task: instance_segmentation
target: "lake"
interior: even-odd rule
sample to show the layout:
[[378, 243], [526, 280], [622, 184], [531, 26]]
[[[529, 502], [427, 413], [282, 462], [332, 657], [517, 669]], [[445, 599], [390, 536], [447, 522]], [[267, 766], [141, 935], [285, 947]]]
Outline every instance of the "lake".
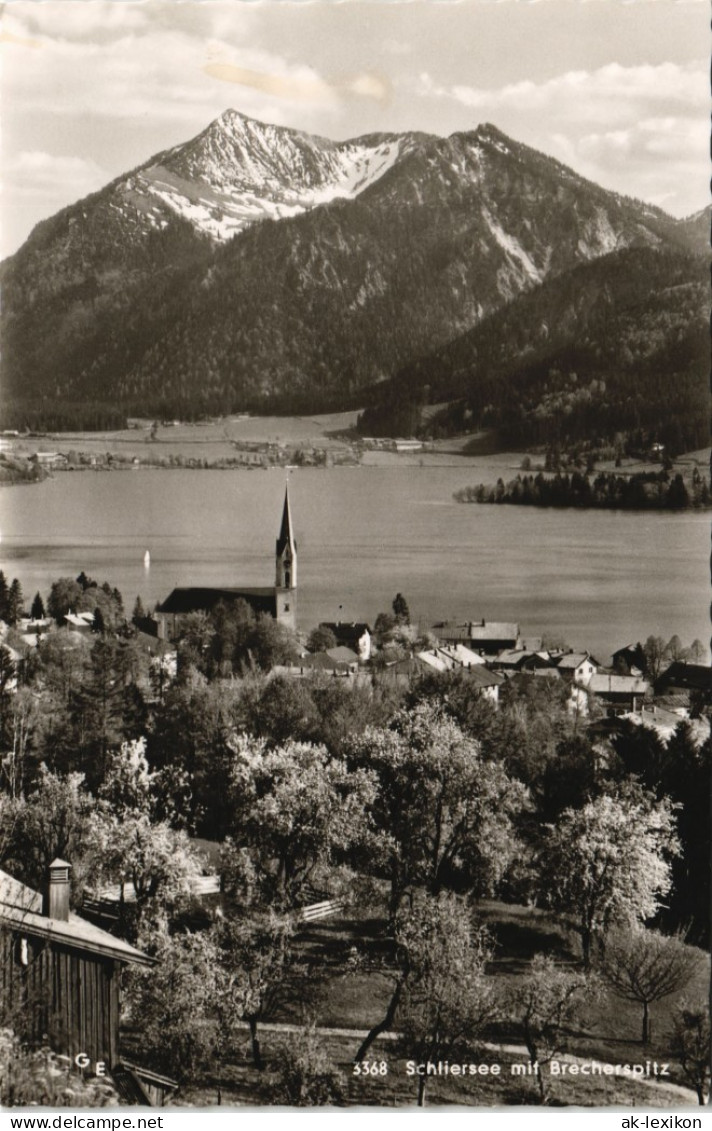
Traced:
[[[439, 618], [516, 620], [525, 634], [556, 633], [605, 662], [613, 649], [655, 633], [667, 639], [676, 632], [685, 644], [709, 640], [709, 515], [556, 510], [455, 504], [451, 494], [459, 487], [493, 479], [504, 471], [501, 456], [497, 461], [471, 460], [456, 466], [405, 466], [298, 469], [290, 475], [290, 493], [299, 554], [299, 624], [306, 630], [321, 620], [374, 620], [400, 590], [407, 598], [413, 618], [426, 627]], [[61, 473], [39, 485], [4, 488], [0, 493], [0, 567], [9, 578], [18, 576], [28, 603], [38, 589], [46, 597], [52, 580], [84, 572], [121, 590], [129, 613], [138, 593], [146, 606], [163, 599], [175, 585], [272, 585], [274, 580], [274, 547], [281, 517], [285, 472], [158, 470]], [[146, 549], [150, 551], [150, 568], [143, 566]]]

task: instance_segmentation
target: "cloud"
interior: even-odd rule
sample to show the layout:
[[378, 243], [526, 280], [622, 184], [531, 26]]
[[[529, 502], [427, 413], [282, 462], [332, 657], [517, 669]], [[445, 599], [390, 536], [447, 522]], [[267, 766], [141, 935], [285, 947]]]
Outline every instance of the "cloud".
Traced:
[[305, 68], [300, 68], [297, 72], [283, 73], [271, 73], [252, 70], [228, 62], [212, 61], [203, 66], [205, 73], [224, 82], [235, 83], [285, 100], [332, 106], [336, 101], [353, 96], [382, 103], [388, 102], [391, 95], [391, 85], [387, 77], [371, 72], [360, 73], [344, 79], [330, 81]]
[[709, 87], [705, 60], [679, 64], [668, 62], [653, 66], [648, 64], [626, 67], [614, 62], [591, 71], [568, 71], [540, 83], [525, 80], [490, 89], [458, 84], [447, 86], [424, 71], [411, 84], [419, 98], [457, 106], [476, 113], [477, 121], [491, 120], [512, 136], [560, 159], [584, 176], [606, 187], [640, 198], [665, 202], [667, 208], [680, 215], [693, 211], [708, 195], [708, 119]]
[[421, 96], [447, 98], [473, 109], [494, 113], [499, 110], [515, 109], [525, 115], [546, 113], [556, 120], [583, 122], [599, 121], [604, 124], [623, 120], [633, 122], [638, 118], [640, 106], [658, 106], [681, 113], [698, 114], [709, 96], [705, 61], [700, 60], [686, 64], [669, 63], [624, 67], [617, 63], [608, 64], [593, 71], [580, 70], [567, 72], [540, 83], [526, 80], [492, 89], [463, 85], [444, 86], [436, 84], [428, 74], [421, 75], [419, 85]]
[[81, 4], [73, 0], [53, 0], [49, 3], [38, 4], [27, 0], [12, 0], [12, 7], [5, 13], [26, 26], [29, 32], [51, 40], [68, 40], [104, 38], [145, 28], [149, 22], [145, 4], [140, 0], [82, 0]]
[[74, 156], [56, 155], [41, 151], [26, 150], [20, 152], [13, 158], [3, 162], [3, 181], [6, 188], [20, 191], [26, 196], [64, 199], [68, 194], [79, 197], [97, 189], [108, 179], [105, 171], [93, 160]]
[[221, 81], [241, 85], [283, 99], [316, 103], [331, 102], [335, 96], [335, 92], [328, 84], [315, 75], [306, 75], [270, 73], [257, 71], [225, 62], [209, 62], [203, 67], [206, 74]]

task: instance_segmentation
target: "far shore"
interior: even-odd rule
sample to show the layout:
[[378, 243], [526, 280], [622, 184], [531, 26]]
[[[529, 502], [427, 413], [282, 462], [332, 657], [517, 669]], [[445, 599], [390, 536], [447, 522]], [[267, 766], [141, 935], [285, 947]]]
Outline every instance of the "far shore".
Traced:
[[[128, 429], [103, 432], [48, 433], [41, 435], [8, 435], [0, 436], [0, 456], [28, 460], [37, 455], [44, 469], [52, 475], [61, 471], [110, 471], [162, 469], [222, 470], [318, 467], [327, 469], [341, 466], [437, 468], [455, 466], [485, 472], [487, 480], [511, 475], [523, 469], [544, 470], [543, 454], [521, 451], [498, 451], [484, 455], [466, 451], [473, 438], [471, 434], [429, 442], [421, 450], [393, 451], [378, 441], [366, 443], [355, 434], [357, 411], [320, 415], [283, 417], [238, 415], [196, 423], [144, 420], [132, 420]], [[676, 470], [689, 471], [695, 466], [709, 467], [710, 448], [685, 454], [675, 461]], [[660, 467], [659, 463], [625, 458], [617, 471], [626, 475]], [[612, 460], [596, 462], [597, 471], [614, 471]]]

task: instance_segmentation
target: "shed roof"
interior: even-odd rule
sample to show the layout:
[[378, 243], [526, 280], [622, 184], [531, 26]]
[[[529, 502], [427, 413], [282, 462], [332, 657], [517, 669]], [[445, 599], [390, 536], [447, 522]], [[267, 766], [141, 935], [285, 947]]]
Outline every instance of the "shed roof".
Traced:
[[136, 965], [153, 966], [156, 960], [70, 911], [68, 921], [51, 919], [41, 913], [42, 901], [39, 894], [0, 869], [0, 921], [27, 934], [52, 940], [75, 948]]

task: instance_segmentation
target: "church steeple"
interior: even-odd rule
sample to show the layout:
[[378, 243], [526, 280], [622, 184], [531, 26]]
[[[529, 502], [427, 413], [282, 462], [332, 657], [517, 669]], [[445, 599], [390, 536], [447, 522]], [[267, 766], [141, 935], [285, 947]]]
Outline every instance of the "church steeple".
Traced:
[[293, 534], [288, 485], [286, 486], [281, 528], [279, 536], [276, 542], [276, 587], [280, 589], [297, 589], [297, 544]]

